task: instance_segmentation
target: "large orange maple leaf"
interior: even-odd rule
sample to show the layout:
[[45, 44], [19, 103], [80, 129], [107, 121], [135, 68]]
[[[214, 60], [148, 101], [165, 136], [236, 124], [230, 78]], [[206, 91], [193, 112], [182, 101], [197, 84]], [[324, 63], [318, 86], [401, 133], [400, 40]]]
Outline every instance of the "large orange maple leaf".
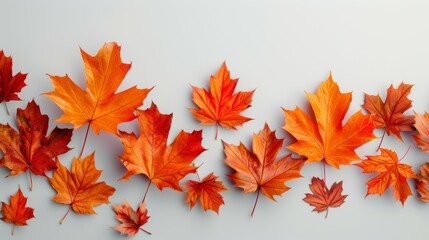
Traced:
[[397, 155], [395, 152], [388, 149], [380, 148], [381, 154], [376, 156], [367, 156], [367, 159], [356, 165], [362, 168], [365, 173], [379, 173], [379, 175], [367, 182], [368, 189], [367, 194], [377, 194], [382, 195], [388, 187], [393, 186], [393, 193], [396, 200], [400, 200], [403, 206], [409, 195], [413, 195], [407, 181], [408, 178], [412, 178], [417, 179], [418, 177], [413, 171], [411, 166], [399, 162], [404, 158], [398, 159]]
[[323, 160], [330, 165], [338, 169], [340, 164], [349, 165], [351, 161], [360, 160], [359, 156], [355, 153], [355, 149], [375, 138], [373, 134], [374, 126], [373, 121], [370, 115], [365, 115], [360, 111], [353, 114], [347, 122], [343, 125], [343, 121], [352, 99], [352, 93], [341, 94], [338, 85], [334, 82], [331, 74], [327, 80], [323, 82], [315, 94], [306, 93], [314, 114], [314, 118], [306, 113], [298, 107], [293, 110], [284, 110], [285, 116], [285, 124], [284, 129], [294, 136], [298, 141], [286, 147], [290, 150], [306, 157], [308, 163], [314, 162], [318, 162]]
[[202, 153], [205, 149], [201, 146], [202, 138], [202, 131], [194, 131], [191, 133], [187, 133], [182, 130], [171, 144], [167, 146], [167, 142], [172, 120], [172, 114], [161, 114], [156, 105], [152, 103], [151, 107], [145, 110], [137, 110], [138, 114], [138, 121], [140, 128], [140, 136], [138, 137], [133, 133], [119, 132], [120, 141], [124, 144], [124, 153], [118, 157], [127, 169], [127, 173], [120, 180], [127, 180], [132, 176], [138, 174], [144, 174], [150, 181], [142, 202], [144, 202], [148, 190], [152, 182], [160, 191], [165, 187], [171, 188], [177, 191], [182, 191], [179, 181], [190, 173], [195, 173], [196, 167], [190, 165], [192, 161]]
[[210, 81], [210, 92], [203, 88], [199, 88], [192, 86], [194, 103], [200, 108], [198, 109], [190, 109], [196, 120], [200, 121], [203, 125], [216, 125], [216, 140], [218, 135], [218, 127], [219, 125], [225, 128], [236, 129], [236, 126], [241, 126], [246, 122], [253, 119], [240, 115], [241, 112], [250, 107], [254, 90], [246, 92], [240, 92], [234, 93], [238, 80], [239, 79], [231, 79], [230, 72], [227, 68], [225, 61], [215, 76], [211, 76]]
[[115, 188], [111, 187], [104, 182], [96, 182], [101, 175], [102, 171], [95, 168], [94, 152], [90, 155], [89, 155], [83, 159], [77, 158], [73, 159], [71, 172], [57, 159], [56, 163], [57, 167], [53, 174], [53, 178], [49, 178], [49, 182], [53, 188], [57, 191], [57, 195], [52, 198], [53, 201], [63, 204], [69, 204], [70, 206], [68, 210], [60, 222], [61, 225], [72, 208], [77, 214], [95, 214], [93, 207], [105, 203], [109, 203], [108, 198], [115, 192]]
[[426, 111], [424, 114], [417, 113], [413, 113], [415, 114], [415, 123], [414, 125], [417, 131], [417, 133], [413, 135], [413, 137], [418, 147], [422, 149], [420, 150], [426, 153], [429, 153], [429, 115]]
[[274, 196], [282, 194], [290, 189], [284, 182], [301, 177], [300, 171], [304, 164], [303, 159], [298, 159], [292, 158], [291, 153], [277, 161], [275, 161], [282, 147], [284, 140], [276, 138], [275, 131], [271, 131], [266, 123], [263, 130], [253, 136], [253, 140], [252, 153], [241, 143], [237, 146], [223, 142], [226, 158], [224, 162], [236, 171], [227, 177], [233, 180], [236, 186], [242, 188], [244, 193], [257, 192], [255, 203], [251, 215], [253, 216], [260, 192], [275, 202]]
[[91, 126], [97, 135], [102, 130], [115, 134], [117, 133], [117, 124], [129, 121], [136, 118], [134, 110], [143, 105], [143, 101], [151, 89], [137, 89], [135, 86], [119, 93], [115, 93], [131, 66], [122, 62], [120, 55], [121, 48], [114, 42], [111, 43], [106, 43], [99, 51], [95, 57], [91, 56], [81, 49], [81, 54], [83, 59], [85, 70], [87, 89], [83, 90], [70, 79], [68, 75], [62, 77], [49, 75], [54, 86], [54, 91], [44, 94], [58, 105], [65, 113], [57, 120], [57, 122], [74, 124], [75, 129], [85, 124], [88, 124], [87, 133]]

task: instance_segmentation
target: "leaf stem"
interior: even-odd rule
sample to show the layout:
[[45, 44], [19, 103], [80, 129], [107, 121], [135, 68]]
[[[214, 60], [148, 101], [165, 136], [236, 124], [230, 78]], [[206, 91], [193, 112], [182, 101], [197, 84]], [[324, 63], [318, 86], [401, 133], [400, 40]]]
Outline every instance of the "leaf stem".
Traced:
[[142, 202], [143, 203], [144, 203], [148, 192], [150, 187], [152, 183], [152, 181], [149, 181], [149, 182], [146, 189]]
[[398, 160], [398, 163], [401, 162], [408, 153], [412, 145], [409, 145], [408, 149], [407, 150], [403, 156]]
[[148, 234], [151, 235], [152, 233], [142, 228], [139, 228], [139, 229]]
[[89, 131], [91, 123], [90, 121], [86, 130], [86, 131], [83, 144], [81, 151], [78, 158], [80, 159], [81, 158], [85, 148], [86, 143], [88, 136]]
[[323, 160], [323, 180], [326, 185], [327, 174], [326, 173], [326, 160]]
[[257, 205], [260, 193], [260, 188], [258, 188], [257, 194], [253, 208], [251, 213], [251, 217], [253, 217], [256, 206]]
[[65, 219], [69, 213], [71, 209], [71, 206], [70, 206], [65, 214], [62, 218], [59, 223], [62, 224], [63, 224]]
[[34, 190], [33, 189], [33, 182], [31, 170], [29, 168], [28, 172], [29, 172], [30, 186], [30, 191]]
[[329, 210], [329, 206], [326, 210], [325, 219], [328, 217]]
[[12, 229], [11, 235], [13, 236], [14, 235], [15, 225], [16, 224], [13, 224]]
[[7, 115], [10, 116], [10, 113], [8, 108], [7, 103], [5, 100], [4, 103]]
[[376, 151], [378, 151], [381, 147], [383, 141], [386, 133], [386, 132], [385, 128], [381, 139]]
[[215, 140], [217, 140], [218, 136], [219, 129], [219, 125], [220, 124], [216, 123], [216, 128], [215, 132], [216, 130], [215, 136]]

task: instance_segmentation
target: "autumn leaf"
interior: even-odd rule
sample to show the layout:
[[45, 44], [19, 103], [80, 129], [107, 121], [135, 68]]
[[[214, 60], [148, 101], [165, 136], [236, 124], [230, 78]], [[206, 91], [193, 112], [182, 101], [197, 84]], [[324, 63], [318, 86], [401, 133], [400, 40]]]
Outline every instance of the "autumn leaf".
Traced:
[[117, 215], [116, 214], [115, 218], [122, 223], [113, 228], [118, 231], [122, 235], [127, 235], [130, 237], [135, 235], [141, 230], [148, 234], [152, 234], [141, 227], [151, 218], [147, 214], [147, 209], [145, 203], [141, 203], [135, 212], [127, 201], [125, 201], [124, 204], [113, 205], [113, 209]]
[[29, 171], [30, 181], [30, 190], [33, 188], [32, 173], [42, 176], [46, 176], [45, 172], [56, 168], [55, 162], [51, 159], [71, 150], [67, 146], [71, 139], [72, 133], [72, 129], [63, 129], [56, 127], [47, 137], [48, 124], [49, 120], [47, 115], [42, 115], [39, 106], [33, 101], [29, 103], [25, 109], [18, 109], [16, 115], [18, 128], [19, 132], [15, 131], [9, 124], [6, 125], [0, 124], [0, 150], [4, 155], [0, 160], [0, 166], [3, 166], [11, 170], [9, 176], [16, 175], [24, 172]]
[[420, 198], [419, 198], [421, 201], [429, 203], [429, 163], [424, 163], [420, 168], [420, 172], [419, 177], [417, 181], [416, 188], [417, 186], [417, 191], [420, 195]]
[[20, 187], [17, 192], [14, 196], [10, 196], [10, 204], [3, 202], [2, 203], [1, 213], [3, 214], [2, 220], [9, 223], [13, 223], [12, 235], [14, 235], [15, 226], [26, 226], [28, 220], [35, 217], [33, 213], [34, 209], [30, 207], [26, 207], [27, 202], [27, 198], [23, 194]]
[[218, 135], [218, 127], [219, 125], [225, 128], [232, 129], [236, 129], [236, 126], [241, 126], [246, 122], [253, 119], [243, 116], [241, 116], [240, 113], [250, 107], [254, 90], [246, 92], [240, 92], [234, 93], [238, 80], [239, 79], [231, 79], [229, 70], [228, 70], [225, 61], [216, 75], [210, 77], [210, 87], [209, 91], [203, 88], [199, 88], [192, 86], [193, 94], [193, 100], [199, 109], [190, 109], [196, 120], [200, 121], [202, 125], [216, 125], [216, 140]]
[[376, 156], [367, 156], [367, 159], [355, 165], [362, 168], [364, 173], [379, 173], [379, 175], [367, 182], [368, 190], [366, 195], [379, 193], [380, 197], [388, 187], [392, 186], [395, 199], [401, 201], [403, 206], [408, 196], [413, 194], [407, 182], [407, 178], [417, 178], [410, 165], [399, 163], [404, 158], [398, 159], [397, 155], [395, 152], [388, 149], [380, 148], [381, 154]]
[[21, 100], [17, 94], [21, 92], [22, 88], [26, 86], [25, 81], [27, 74], [22, 74], [24, 73], [19, 72], [13, 76], [12, 69], [13, 64], [12, 57], [5, 56], [4, 52], [0, 50], [0, 103], [4, 101], [5, 103], [7, 113], [9, 116], [9, 111], [6, 102], [14, 100]]
[[313, 177], [310, 186], [309, 184], [310, 189], [313, 194], [307, 193], [305, 198], [303, 200], [309, 204], [315, 207], [312, 211], [317, 211], [318, 213], [326, 211], [325, 218], [328, 216], [329, 208], [333, 208], [341, 206], [344, 202], [347, 195], [341, 195], [343, 190], [342, 187], [342, 180], [338, 183], [334, 182], [329, 190], [326, 185], [326, 184], [321, 178]]
[[179, 185], [179, 181], [189, 173], [195, 173], [196, 167], [189, 164], [205, 150], [201, 145], [202, 139], [202, 131], [194, 131], [191, 133], [187, 133], [182, 130], [168, 147], [167, 142], [172, 120], [172, 114], [165, 115], [160, 113], [156, 105], [152, 103], [151, 107], [145, 110], [137, 110], [138, 114], [138, 121], [140, 128], [140, 138], [133, 133], [119, 132], [120, 141], [124, 144], [124, 153], [118, 157], [127, 169], [127, 173], [119, 180], [127, 180], [132, 176], [138, 174], [143, 174], [150, 180], [149, 184], [142, 202], [144, 202], [148, 189], [152, 183], [161, 191], [165, 187], [171, 188], [177, 191], [183, 191]]
[[60, 222], [61, 225], [72, 208], [77, 214], [95, 214], [93, 207], [105, 203], [109, 203], [108, 199], [115, 191], [115, 189], [104, 182], [96, 182], [101, 175], [102, 171], [95, 168], [94, 152], [83, 159], [77, 158], [73, 159], [71, 172], [57, 160], [56, 162], [57, 168], [54, 172], [52, 178], [49, 178], [49, 182], [53, 188], [57, 191], [57, 195], [52, 198], [53, 201], [64, 204], [69, 204], [70, 207]]
[[403, 113], [412, 107], [412, 101], [408, 97], [411, 91], [413, 85], [401, 83], [397, 89], [395, 89], [392, 84], [387, 90], [387, 95], [384, 103], [379, 95], [370, 95], [365, 93], [365, 99], [362, 107], [372, 114], [374, 122], [375, 128], [384, 128], [385, 130], [379, 146], [380, 147], [386, 132], [389, 135], [394, 134], [398, 139], [403, 140], [400, 134], [402, 132], [408, 132], [413, 131], [414, 117], [413, 115], [406, 115]]
[[362, 114], [361, 110], [352, 115], [348, 121], [343, 125], [344, 118], [349, 108], [352, 97], [351, 93], [342, 94], [339, 90], [338, 86], [333, 80], [331, 74], [327, 81], [323, 82], [315, 94], [306, 93], [314, 114], [314, 118], [306, 113], [298, 107], [293, 110], [284, 110], [285, 116], [285, 124], [284, 129], [295, 137], [297, 141], [286, 148], [307, 158], [307, 163], [323, 161], [338, 169], [340, 164], [349, 165], [352, 161], [359, 160], [359, 156], [355, 153], [355, 149], [375, 138], [373, 134], [374, 125], [371, 116]]
[[[95, 57], [91, 56], [81, 49], [81, 54], [83, 59], [85, 70], [87, 89], [83, 90], [70, 79], [68, 75], [62, 77], [49, 75], [54, 86], [54, 91], [45, 94], [63, 110], [64, 114], [56, 121], [62, 123], [73, 123], [75, 129], [88, 124], [85, 142], [90, 126], [98, 135], [101, 130], [115, 134], [117, 133], [117, 125], [120, 123], [130, 121], [136, 118], [134, 110], [143, 105], [143, 101], [151, 89], [137, 89], [135, 86], [119, 93], [115, 93], [131, 66], [131, 64], [124, 64], [121, 59], [120, 52], [121, 48], [114, 42], [110, 43], [106, 43], [99, 51]], [[83, 154], [84, 143], [80, 156]]]
[[253, 136], [252, 153], [241, 143], [237, 146], [223, 142], [226, 158], [224, 162], [236, 172], [228, 176], [235, 184], [235, 186], [242, 188], [244, 193], [257, 192], [255, 203], [251, 215], [253, 216], [258, 200], [260, 192], [270, 199], [275, 201], [274, 196], [277, 195], [279, 196], [291, 188], [285, 185], [286, 181], [301, 177], [300, 171], [304, 163], [303, 159], [294, 159], [290, 154], [277, 161], [275, 161], [282, 147], [284, 139], [277, 139], [275, 135], [275, 131], [271, 131], [266, 123], [263, 130]]
[[418, 133], [413, 135], [413, 137], [416, 142], [418, 147], [420, 147], [423, 152], [428, 153], [429, 153], [429, 114], [425, 112], [424, 114], [414, 113], [415, 115], [415, 127], [418, 132]]
[[223, 184], [221, 181], [217, 181], [218, 177], [211, 173], [205, 177], [202, 181], [189, 180], [187, 184], [183, 186], [188, 189], [186, 198], [186, 202], [190, 204], [190, 210], [194, 207], [199, 198], [201, 206], [204, 210], [204, 211], [211, 210], [219, 214], [219, 207], [224, 204], [223, 198], [220, 192], [228, 190]]

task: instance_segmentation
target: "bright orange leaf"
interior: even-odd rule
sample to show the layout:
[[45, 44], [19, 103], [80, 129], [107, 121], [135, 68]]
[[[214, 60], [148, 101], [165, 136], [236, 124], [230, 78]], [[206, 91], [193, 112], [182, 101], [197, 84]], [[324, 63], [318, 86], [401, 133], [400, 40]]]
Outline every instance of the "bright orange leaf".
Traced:
[[267, 197], [274, 201], [274, 196], [282, 194], [290, 189], [284, 182], [301, 177], [300, 171], [304, 164], [303, 159], [294, 159], [290, 154], [277, 161], [275, 161], [282, 147], [284, 139], [277, 139], [275, 135], [275, 131], [271, 131], [266, 123], [263, 130], [253, 136], [252, 153], [241, 143], [237, 146], [223, 142], [226, 158], [224, 162], [237, 172], [228, 176], [233, 180], [236, 186], [242, 188], [244, 193], [257, 192], [257, 196], [255, 202], [251, 215], [253, 214], [261, 191]]
[[179, 181], [190, 173], [195, 173], [196, 167], [190, 165], [194, 159], [200, 155], [205, 149], [201, 146], [202, 138], [202, 131], [194, 131], [191, 133], [187, 133], [182, 130], [168, 147], [167, 142], [172, 120], [172, 114], [165, 115], [160, 113], [156, 105], [152, 103], [151, 107], [145, 110], [138, 110], [138, 122], [140, 126], [140, 138], [133, 133], [119, 132], [120, 141], [124, 144], [124, 153], [119, 158], [127, 169], [127, 173], [120, 180], [127, 180], [132, 176], [138, 174], [144, 174], [150, 181], [149, 186], [153, 183], [161, 190], [165, 187], [171, 188], [177, 191], [182, 191]]
[[12, 235], [14, 235], [15, 226], [23, 226], [27, 225], [28, 220], [35, 217], [33, 213], [34, 209], [30, 207], [26, 207], [27, 202], [27, 198], [23, 194], [20, 187], [17, 192], [14, 196], [10, 196], [10, 204], [2, 202], [1, 212], [4, 216], [0, 220], [13, 224]]
[[417, 181], [416, 188], [417, 186], [417, 191], [420, 195], [420, 200], [425, 202], [429, 203], [429, 163], [424, 163], [420, 168], [420, 172], [419, 177]]
[[424, 114], [415, 113], [415, 127], [418, 132], [417, 134], [413, 135], [413, 137], [417, 144], [417, 146], [419, 146], [423, 152], [429, 153], [429, 114], [425, 112]]
[[143, 101], [151, 89], [137, 89], [135, 86], [119, 93], [115, 93], [131, 67], [131, 64], [126, 64], [122, 62], [120, 55], [121, 47], [114, 42], [111, 43], [106, 43], [99, 51], [95, 57], [91, 56], [81, 49], [81, 54], [83, 59], [85, 70], [87, 89], [83, 90], [70, 79], [68, 75], [62, 77], [49, 75], [54, 86], [54, 91], [45, 94], [63, 110], [64, 114], [56, 121], [62, 123], [73, 123], [75, 129], [85, 124], [89, 124], [97, 135], [102, 130], [115, 134], [117, 133], [117, 125], [120, 123], [130, 121], [136, 118], [134, 114], [134, 110], [143, 105]]
[[368, 190], [366, 195], [379, 193], [380, 197], [388, 187], [393, 186], [393, 193], [396, 200], [400, 200], [403, 206], [408, 196], [413, 195], [407, 181], [408, 178], [417, 178], [410, 165], [399, 163], [403, 159], [402, 157], [399, 161], [396, 153], [388, 149], [380, 148], [381, 154], [376, 156], [367, 156], [367, 159], [356, 165], [362, 168], [364, 173], [379, 173], [379, 175], [367, 182]]
[[4, 155], [0, 160], [0, 166], [3, 166], [11, 170], [9, 176], [20, 174], [28, 170], [30, 175], [30, 190], [33, 186], [32, 177], [32, 173], [46, 177], [46, 172], [56, 168], [55, 162], [51, 159], [70, 150], [67, 146], [71, 139], [72, 133], [72, 129], [63, 129], [56, 127], [47, 137], [48, 124], [49, 120], [47, 115], [42, 115], [39, 106], [33, 101], [29, 103], [25, 109], [18, 109], [16, 115], [18, 128], [19, 132], [15, 131], [9, 124], [6, 125], [0, 124], [0, 150]]
[[313, 211], [321, 212], [326, 211], [325, 219], [328, 214], [329, 208], [333, 208], [341, 206], [344, 202], [347, 195], [342, 195], [342, 180], [338, 183], [333, 183], [330, 189], [327, 188], [326, 184], [323, 180], [316, 177], [313, 177], [310, 185], [310, 189], [313, 194], [306, 194], [306, 196], [303, 200], [309, 204], [315, 207]]
[[359, 160], [359, 156], [355, 153], [355, 149], [364, 144], [374, 139], [373, 131], [374, 127], [372, 118], [368, 115], [364, 115], [359, 111], [352, 115], [348, 121], [343, 125], [344, 118], [349, 108], [352, 97], [351, 93], [342, 94], [339, 90], [338, 86], [333, 80], [331, 74], [327, 80], [323, 82], [315, 94], [306, 93], [315, 117], [308, 115], [298, 107], [293, 110], [284, 110], [285, 116], [285, 124], [284, 129], [295, 137], [297, 141], [287, 147], [290, 150], [306, 157], [308, 163], [317, 162], [324, 160], [330, 165], [338, 169], [340, 164], [349, 165], [352, 161]]
[[75, 158], [73, 159], [71, 172], [57, 160], [56, 162], [57, 168], [54, 172], [52, 178], [49, 178], [49, 182], [53, 188], [57, 191], [57, 195], [52, 198], [53, 201], [64, 204], [68, 204], [71, 206], [60, 222], [61, 225], [71, 208], [78, 214], [95, 214], [93, 207], [105, 203], [109, 203], [108, 199], [115, 191], [115, 189], [104, 182], [96, 182], [101, 175], [102, 171], [95, 168], [94, 152], [83, 159]]
[[392, 85], [388, 88], [385, 102], [384, 103], [379, 95], [370, 95], [365, 93], [365, 100], [362, 107], [372, 114], [374, 122], [375, 128], [384, 128], [386, 133], [389, 135], [394, 134], [398, 139], [403, 140], [400, 134], [402, 132], [408, 132], [413, 131], [414, 117], [413, 115], [406, 115], [403, 113], [412, 107], [412, 101], [408, 97], [411, 91], [413, 85], [401, 83], [396, 90]]
[[12, 73], [12, 65], [13, 67], [12, 57], [5, 56], [4, 52], [0, 50], [0, 103], [4, 101], [5, 103], [7, 113], [9, 116], [9, 111], [7, 107], [6, 102], [14, 100], [22, 100], [18, 97], [17, 93], [21, 92], [22, 88], [26, 86], [25, 81], [27, 75], [20, 72], [14, 75]]
[[115, 218], [122, 223], [113, 228], [118, 231], [122, 235], [128, 235], [128, 237], [134, 236], [141, 230], [148, 234], [152, 234], [141, 227], [151, 218], [147, 214], [147, 209], [145, 203], [141, 203], [135, 212], [127, 201], [125, 201], [124, 204], [113, 205], [113, 209], [117, 215], [116, 214]]
[[225, 128], [236, 129], [236, 126], [240, 126], [251, 119], [240, 115], [241, 112], [250, 107], [254, 90], [246, 92], [240, 92], [234, 93], [238, 80], [239, 79], [231, 79], [229, 70], [227, 68], [226, 63], [223, 63], [216, 76], [211, 76], [210, 81], [210, 92], [203, 88], [199, 88], [192, 86], [193, 94], [193, 100], [199, 109], [190, 109], [196, 120], [200, 121], [204, 125], [216, 125], [216, 137], [217, 139], [219, 125]]
[[183, 186], [188, 189], [186, 198], [186, 202], [190, 204], [191, 210], [195, 205], [199, 198], [201, 206], [205, 211], [212, 210], [218, 214], [219, 209], [220, 205], [224, 204], [223, 198], [220, 192], [228, 190], [223, 184], [221, 181], [217, 181], [218, 176], [216, 176], [212, 173], [208, 174], [202, 181], [197, 181], [189, 180], [187, 184]]

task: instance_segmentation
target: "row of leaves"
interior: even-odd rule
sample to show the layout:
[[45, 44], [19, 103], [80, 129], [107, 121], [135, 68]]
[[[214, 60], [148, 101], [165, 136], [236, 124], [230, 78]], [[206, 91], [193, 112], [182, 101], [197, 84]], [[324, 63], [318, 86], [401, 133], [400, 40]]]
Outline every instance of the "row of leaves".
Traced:
[[[122, 92], [115, 93], [132, 65], [121, 62], [120, 48], [115, 42], [105, 44], [94, 57], [81, 50], [85, 71], [87, 87], [84, 91], [67, 76], [50, 76], [55, 90], [45, 94], [65, 112], [56, 122], [73, 124], [75, 129], [85, 125], [87, 129], [79, 156], [73, 159], [71, 171], [59, 162], [58, 156], [68, 151], [73, 129], [56, 128], [48, 135], [48, 116], [42, 114], [38, 105], [32, 100], [25, 109], [18, 109], [16, 115], [18, 132], [9, 125], [0, 124], [0, 152], [4, 155], [0, 160], [0, 166], [10, 169], [9, 177], [29, 171], [30, 191], [33, 187], [32, 174], [45, 177], [57, 192], [53, 201], [71, 206], [59, 223], [62, 223], [71, 209], [79, 214], [95, 214], [93, 207], [108, 202], [115, 189], [104, 182], [96, 182], [103, 172], [95, 168], [95, 152], [86, 157], [82, 156], [90, 128], [98, 135], [101, 130], [117, 135], [124, 147], [123, 154], [118, 157], [128, 171], [120, 180], [127, 180], [138, 174], [146, 175], [149, 184], [140, 204], [135, 211], [128, 202], [112, 206], [117, 218], [121, 223], [114, 228], [122, 234], [133, 236], [141, 230], [147, 232], [142, 227], [149, 219], [145, 202], [149, 188], [153, 184], [160, 190], [167, 187], [179, 191], [187, 190], [186, 200], [192, 210], [198, 200], [203, 209], [219, 213], [219, 207], [225, 203], [220, 192], [228, 190], [213, 172], [201, 180], [192, 162], [206, 149], [202, 147], [202, 130], [189, 133], [181, 131], [169, 146], [167, 142], [172, 120], [172, 114], [161, 114], [154, 103], [144, 111], [139, 109], [151, 89], [130, 88]], [[251, 151], [242, 143], [235, 145], [224, 142], [225, 164], [235, 171], [228, 177], [245, 193], [256, 192], [256, 199], [251, 215], [253, 216], [260, 193], [271, 199], [289, 190], [284, 182], [301, 177], [300, 172], [305, 163], [323, 162], [324, 178], [313, 177], [310, 186], [311, 193], [306, 194], [305, 201], [314, 207], [314, 211], [323, 212], [343, 204], [347, 196], [342, 194], [342, 181], [333, 183], [329, 189], [326, 183], [326, 165], [339, 169], [339, 165], [348, 165], [361, 158], [355, 153], [355, 149], [376, 138], [372, 132], [377, 128], [385, 129], [379, 147], [380, 155], [370, 156], [356, 164], [366, 173], [380, 173], [368, 183], [368, 194], [383, 194], [386, 189], [392, 186], [395, 199], [404, 204], [408, 196], [413, 195], [406, 179], [416, 179], [421, 201], [429, 202], [429, 163], [423, 164], [420, 175], [414, 173], [411, 166], [400, 162], [395, 152], [380, 147], [385, 134], [394, 135], [402, 141], [401, 132], [419, 131], [413, 136], [421, 150], [429, 153], [429, 114], [404, 115], [413, 106], [408, 98], [412, 85], [401, 83], [398, 88], [389, 86], [385, 102], [378, 96], [366, 95], [363, 107], [369, 114], [358, 111], [343, 124], [351, 102], [351, 93], [342, 93], [330, 75], [321, 85], [315, 94], [306, 93], [313, 113], [307, 113], [297, 106], [294, 110], [285, 110], [285, 129], [297, 140], [286, 148], [304, 158], [295, 158], [290, 155], [277, 159], [285, 141], [277, 137], [267, 124], [259, 133], [254, 135]], [[218, 126], [233, 129], [253, 119], [239, 115], [250, 106], [254, 91], [234, 92], [239, 79], [232, 79], [224, 62], [216, 76], [211, 76], [209, 90], [192, 86], [193, 100], [197, 107], [189, 110], [202, 125], [216, 125], [216, 138], [218, 138]], [[26, 74], [12, 74], [12, 59], [0, 51], [0, 102], [6, 102], [19, 99], [18, 94], [25, 85]], [[27, 225], [27, 220], [34, 217], [32, 208], [26, 206], [27, 199], [20, 190], [10, 198], [10, 204], [2, 202], [2, 220], [17, 226]], [[118, 130], [118, 123], [130, 121], [137, 118], [140, 129], [139, 135]], [[190, 173], [197, 173], [198, 181], [189, 180], [182, 187], [179, 182]], [[52, 170], [52, 178], [45, 174]]]

